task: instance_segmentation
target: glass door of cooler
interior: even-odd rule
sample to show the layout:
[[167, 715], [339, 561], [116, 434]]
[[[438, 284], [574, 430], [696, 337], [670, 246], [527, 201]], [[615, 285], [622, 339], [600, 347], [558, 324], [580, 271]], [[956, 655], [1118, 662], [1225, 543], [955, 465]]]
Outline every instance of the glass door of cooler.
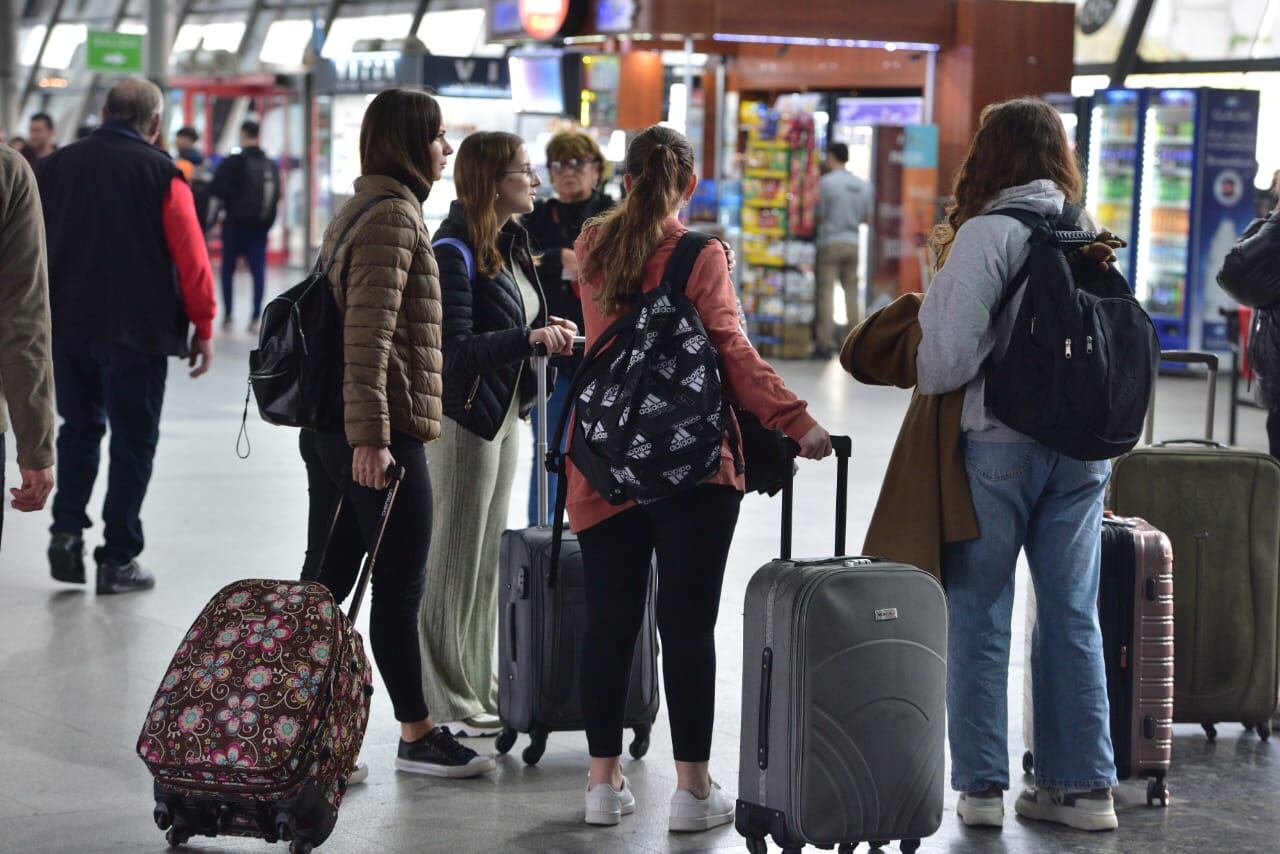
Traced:
[[1088, 162], [1086, 192], [1086, 208], [1100, 228], [1107, 229], [1126, 241], [1129, 247], [1117, 251], [1118, 267], [1133, 282], [1132, 255], [1136, 235], [1134, 214], [1139, 177], [1139, 159], [1141, 139], [1140, 110], [1143, 98], [1140, 90], [1100, 90], [1095, 96], [1089, 123]]
[[1143, 157], [1135, 281], [1135, 294], [1153, 319], [1165, 350], [1186, 348], [1188, 341], [1189, 280], [1192, 192], [1195, 162], [1196, 92], [1187, 90], [1162, 90], [1149, 93], [1144, 116]]

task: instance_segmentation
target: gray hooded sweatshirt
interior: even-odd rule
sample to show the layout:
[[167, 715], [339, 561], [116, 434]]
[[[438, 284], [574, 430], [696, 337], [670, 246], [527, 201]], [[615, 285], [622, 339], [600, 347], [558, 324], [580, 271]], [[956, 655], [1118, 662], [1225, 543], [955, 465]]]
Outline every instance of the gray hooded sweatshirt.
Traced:
[[[1033, 440], [1001, 423], [984, 405], [985, 363], [991, 352], [1001, 353], [1007, 346], [1023, 294], [1016, 295], [1000, 317], [995, 316], [1006, 286], [1028, 259], [1030, 228], [1007, 216], [979, 215], [964, 223], [957, 233], [945, 264], [934, 278], [918, 314], [923, 337], [917, 351], [917, 387], [921, 394], [938, 395], [966, 386], [961, 428], [970, 440], [1000, 442], [1028, 442]], [[1048, 217], [1061, 215], [1065, 196], [1051, 180], [1040, 180], [1004, 191], [983, 209], [1022, 208]]]

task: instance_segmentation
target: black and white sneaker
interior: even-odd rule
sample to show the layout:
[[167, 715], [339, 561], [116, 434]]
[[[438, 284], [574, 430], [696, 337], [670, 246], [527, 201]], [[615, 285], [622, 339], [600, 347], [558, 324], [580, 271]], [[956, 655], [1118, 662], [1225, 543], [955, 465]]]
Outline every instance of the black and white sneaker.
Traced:
[[1118, 824], [1111, 790], [1106, 788], [1089, 791], [1071, 792], [1041, 787], [1034, 787], [1026, 790], [1015, 802], [1015, 810], [1018, 815], [1031, 820], [1054, 822], [1085, 831], [1104, 831], [1117, 829]]
[[447, 727], [437, 726], [420, 739], [411, 743], [400, 739], [396, 764], [396, 768], [401, 771], [450, 778], [468, 778], [495, 771], [496, 763], [492, 756], [481, 756], [471, 749], [458, 742]]

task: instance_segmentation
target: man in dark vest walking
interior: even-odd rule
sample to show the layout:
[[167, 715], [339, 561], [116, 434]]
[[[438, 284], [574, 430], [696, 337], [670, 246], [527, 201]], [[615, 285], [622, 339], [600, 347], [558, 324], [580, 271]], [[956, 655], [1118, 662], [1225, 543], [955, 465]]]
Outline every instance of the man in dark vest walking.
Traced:
[[100, 444], [109, 423], [111, 432], [108, 486], [103, 510], [104, 542], [95, 552], [97, 593], [108, 594], [150, 589], [155, 578], [136, 562], [144, 544], [140, 512], [152, 472], [169, 356], [189, 357], [192, 378], [207, 372], [212, 359], [212, 323], [216, 310], [209, 261], [190, 188], [168, 155], [154, 146], [160, 129], [163, 100], [160, 89], [143, 79], [120, 80], [108, 93], [100, 129], [38, 162], [37, 172], [47, 231], [56, 405], [63, 420], [57, 439], [57, 479], [49, 553], [52, 577], [63, 582], [85, 584], [83, 531], [92, 525], [86, 510], [99, 467]]

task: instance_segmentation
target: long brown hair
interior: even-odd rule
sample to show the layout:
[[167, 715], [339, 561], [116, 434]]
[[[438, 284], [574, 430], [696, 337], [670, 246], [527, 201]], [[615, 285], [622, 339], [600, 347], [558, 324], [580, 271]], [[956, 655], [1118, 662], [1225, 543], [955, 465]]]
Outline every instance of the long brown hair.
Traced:
[[363, 118], [359, 143], [362, 175], [386, 175], [404, 184], [421, 201], [425, 201], [432, 185], [433, 166], [429, 149], [442, 128], [442, 115], [438, 102], [423, 91], [392, 87], [379, 93], [369, 105]]
[[1051, 106], [1037, 99], [1023, 98], [987, 106], [981, 115], [980, 124], [964, 161], [955, 177], [953, 199], [947, 204], [945, 220], [934, 228], [930, 240], [935, 250], [942, 258], [962, 224], [976, 216], [1004, 190], [1044, 179], [1053, 181], [1070, 202], [1077, 203], [1082, 199], [1082, 178], [1059, 115]]
[[465, 212], [469, 241], [475, 254], [478, 269], [486, 276], [496, 276], [504, 264], [498, 246], [498, 236], [501, 226], [498, 220], [494, 202], [498, 192], [497, 187], [503, 172], [516, 156], [524, 142], [519, 136], [504, 132], [476, 132], [464, 139], [457, 152], [454, 167], [454, 180], [459, 201]]
[[665, 219], [676, 206], [694, 174], [694, 154], [689, 142], [682, 134], [669, 128], [655, 125], [642, 132], [629, 145], [626, 161], [626, 173], [632, 180], [630, 192], [622, 203], [585, 224], [583, 231], [592, 233], [592, 249], [582, 261], [581, 279], [602, 276], [601, 286], [593, 297], [603, 313], [613, 314], [625, 309], [642, 287], [645, 262], [661, 241]]

